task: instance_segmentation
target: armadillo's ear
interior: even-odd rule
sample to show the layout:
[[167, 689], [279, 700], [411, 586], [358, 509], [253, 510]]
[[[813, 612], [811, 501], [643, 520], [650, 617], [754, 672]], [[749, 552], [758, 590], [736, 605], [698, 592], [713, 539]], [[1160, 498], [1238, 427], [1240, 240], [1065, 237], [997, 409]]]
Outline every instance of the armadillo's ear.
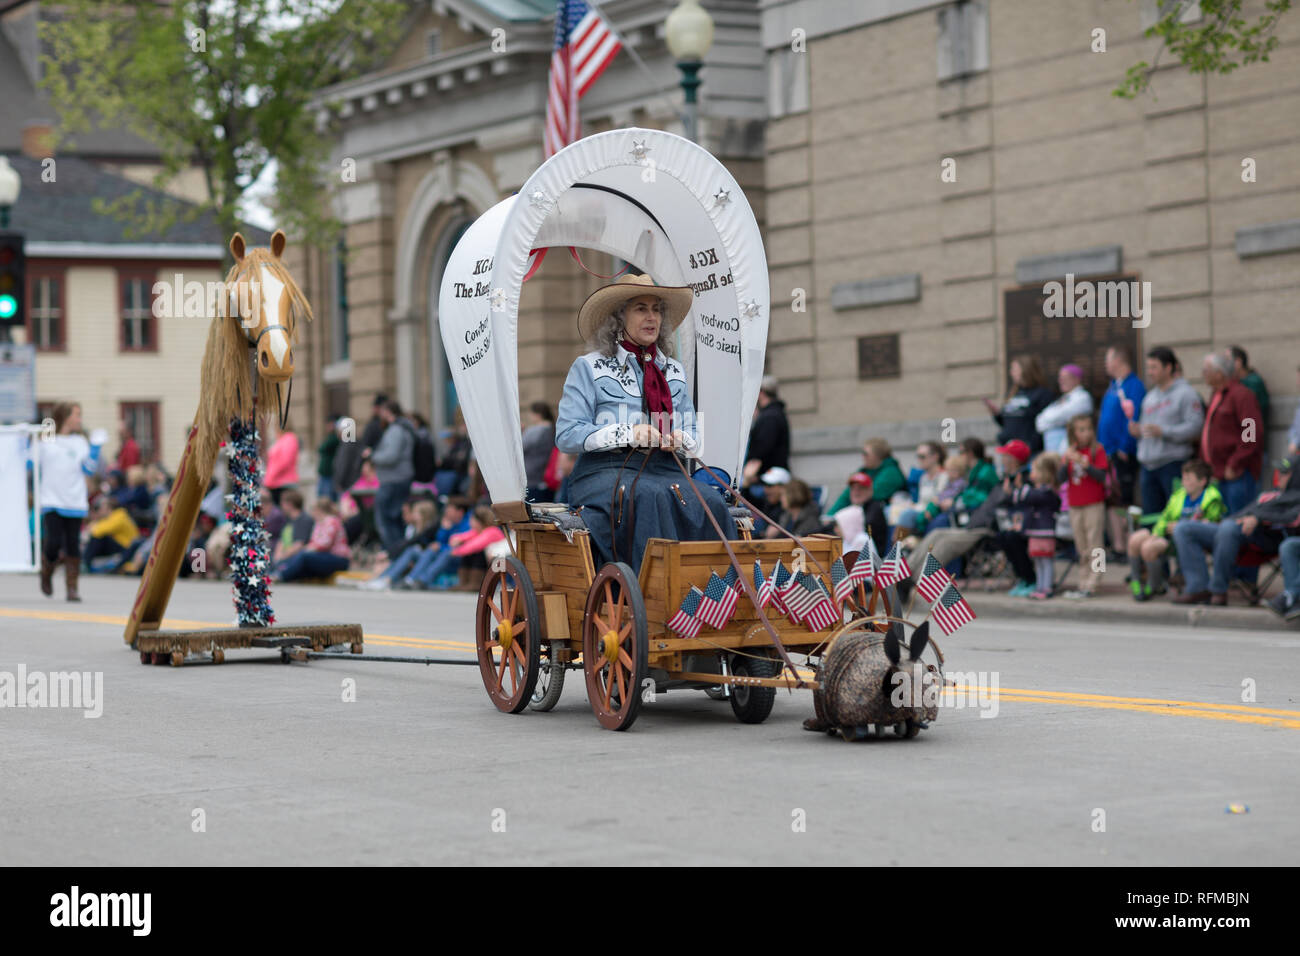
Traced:
[[240, 233], [236, 232], [232, 237], [230, 241], [229, 248], [236, 263], [243, 261], [245, 254], [245, 243], [244, 239]]
[[901, 655], [900, 642], [899, 637], [901, 633], [901, 626], [897, 624], [893, 624], [886, 634], [884, 642], [884, 649], [887, 657], [891, 663], [896, 665], [900, 662]]
[[909, 659], [914, 661], [919, 659], [928, 644], [929, 636], [929, 621], [927, 620], [917, 627], [912, 637], [909, 647]]

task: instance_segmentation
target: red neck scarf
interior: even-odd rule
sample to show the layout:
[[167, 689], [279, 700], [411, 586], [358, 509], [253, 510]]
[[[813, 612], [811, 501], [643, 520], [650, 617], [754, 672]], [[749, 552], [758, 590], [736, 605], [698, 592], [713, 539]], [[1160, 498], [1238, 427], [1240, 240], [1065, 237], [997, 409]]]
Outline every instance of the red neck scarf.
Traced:
[[653, 414], [660, 413], [671, 415], [673, 411], [671, 393], [665, 375], [656, 363], [657, 349], [655, 345], [641, 346], [625, 338], [620, 345], [629, 352], [642, 369], [643, 391], [646, 411]]

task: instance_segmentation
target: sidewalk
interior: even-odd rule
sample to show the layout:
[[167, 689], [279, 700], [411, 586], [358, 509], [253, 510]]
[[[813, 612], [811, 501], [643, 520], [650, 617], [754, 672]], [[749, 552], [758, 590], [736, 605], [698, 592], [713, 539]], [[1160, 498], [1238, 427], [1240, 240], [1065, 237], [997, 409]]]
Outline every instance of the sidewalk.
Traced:
[[984, 591], [979, 581], [962, 588], [962, 592], [977, 615], [984, 618], [1045, 618], [1152, 625], [1257, 630], [1290, 630], [1300, 633], [1300, 621], [1286, 622], [1262, 605], [1250, 606], [1239, 592], [1230, 593], [1227, 607], [1200, 605], [1185, 606], [1173, 604], [1170, 599], [1174, 592], [1142, 603], [1135, 601], [1127, 589], [1106, 587], [1094, 598], [1073, 601], [1062, 596], [1042, 601], [1009, 596], [1005, 590]]

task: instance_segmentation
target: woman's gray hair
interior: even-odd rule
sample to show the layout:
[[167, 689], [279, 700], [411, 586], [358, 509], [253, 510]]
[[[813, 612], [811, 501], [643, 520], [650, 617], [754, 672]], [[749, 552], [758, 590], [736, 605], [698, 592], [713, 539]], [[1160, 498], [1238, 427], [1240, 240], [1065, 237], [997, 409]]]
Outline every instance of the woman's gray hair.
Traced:
[[[626, 303], [609, 315], [596, 329], [589, 344], [594, 349], [606, 357], [614, 357], [619, 345], [625, 337]], [[665, 320], [661, 325], [660, 333], [656, 344], [657, 350], [667, 357], [674, 356], [673, 333]], [[657, 301], [660, 314], [666, 319], [667, 305], [664, 299], [658, 297]]]

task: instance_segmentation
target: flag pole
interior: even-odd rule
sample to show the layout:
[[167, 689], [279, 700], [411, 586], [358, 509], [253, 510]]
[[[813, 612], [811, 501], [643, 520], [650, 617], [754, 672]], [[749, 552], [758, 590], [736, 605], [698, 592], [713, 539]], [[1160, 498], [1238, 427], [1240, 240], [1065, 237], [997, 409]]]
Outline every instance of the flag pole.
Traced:
[[[917, 588], [914, 582], [912, 592], [910, 596], [906, 612], [901, 615], [904, 620], [908, 619], [916, 598]], [[924, 571], [925, 565], [923, 562], [920, 575], [924, 577]], [[932, 553], [932, 551], [927, 551], [926, 558], [928, 559]]]
[[659, 100], [666, 108], [670, 114], [675, 115], [681, 118], [681, 114], [673, 103], [658, 86], [662, 79], [654, 74], [635, 50], [626, 42], [624, 38], [600, 8], [600, 0], [587, 0], [588, 7], [602, 22], [619, 43], [621, 47], [654, 84], [652, 88]]

